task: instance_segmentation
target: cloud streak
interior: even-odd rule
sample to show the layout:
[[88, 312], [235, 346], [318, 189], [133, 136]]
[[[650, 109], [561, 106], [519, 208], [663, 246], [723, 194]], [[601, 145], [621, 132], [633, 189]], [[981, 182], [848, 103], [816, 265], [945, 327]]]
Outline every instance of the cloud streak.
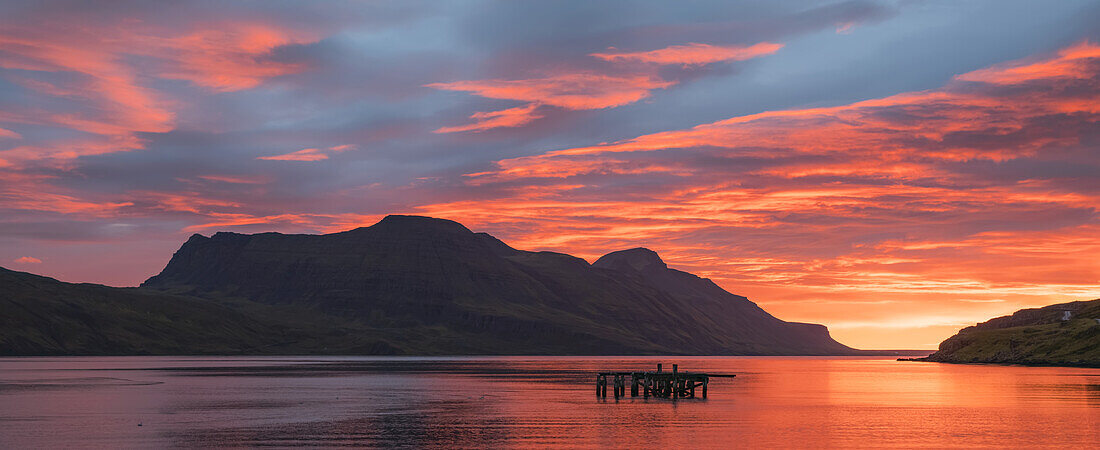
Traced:
[[949, 322], [976, 321], [1020, 308], [1095, 296], [1100, 270], [1095, 260], [1100, 179], [1097, 68], [1094, 3], [1072, 0], [1034, 9], [1021, 2], [957, 2], [927, 9], [911, 3], [856, 0], [811, 7], [799, 2], [697, 2], [690, 8], [658, 2], [625, 14], [615, 2], [476, 4], [456, 9], [418, 3], [218, 3], [183, 1], [154, 7], [136, 3], [9, 2], [0, 7], [0, 256], [10, 262], [29, 254], [45, 261], [31, 268], [60, 279], [134, 285], [153, 273], [190, 233], [223, 231], [309, 233], [338, 231], [374, 223], [386, 213], [420, 213], [452, 218], [525, 249], [564, 251], [592, 259], [606, 252], [640, 245], [653, 247], [673, 266], [709, 277], [785, 319], [847, 325], [833, 331], [844, 343], [866, 347], [933, 345], [956, 331]]
[[[278, 62], [271, 59], [274, 50], [287, 45], [310, 42], [309, 35], [260, 23], [195, 23], [185, 32], [148, 28], [134, 21], [125, 21], [113, 27], [96, 28], [76, 26], [63, 19], [45, 26], [8, 26], [0, 28], [0, 68], [16, 71], [10, 80], [40, 94], [66, 99], [70, 104], [63, 110], [26, 107], [9, 109], [0, 115], [0, 121], [81, 131], [84, 136], [30, 144], [0, 152], [0, 159], [10, 164], [43, 160], [70, 160], [78, 157], [142, 149], [145, 145], [139, 134], [168, 132], [176, 127], [176, 100], [150, 85], [148, 77], [185, 80], [205, 89], [228, 92], [252, 88], [271, 78], [304, 70], [302, 64]], [[18, 136], [10, 130], [1, 137]]]
[[[699, 66], [725, 61], [741, 61], [771, 54], [782, 48], [782, 44], [760, 43], [748, 47], [736, 46], [718, 46], [694, 43], [643, 52], [618, 52], [596, 53], [588, 55], [613, 65], [593, 70], [560, 73], [545, 77], [513, 80], [505, 79], [474, 80], [427, 84], [427, 87], [443, 90], [467, 92], [484, 98], [528, 102], [525, 106], [496, 111], [475, 113], [469, 117], [475, 120], [472, 124], [437, 128], [434, 133], [447, 133], [469, 131], [483, 131], [494, 128], [524, 126], [541, 117], [533, 111], [542, 106], [550, 106], [572, 111], [614, 108], [637, 102], [650, 97], [652, 91], [677, 85], [679, 81], [663, 79], [650, 65], [662, 66], [666, 65]], [[621, 68], [614, 65], [642, 63], [643, 67]]]
[[[500, 160], [493, 170], [467, 174], [467, 184], [490, 196], [421, 206], [425, 214], [462, 218], [477, 228], [495, 231], [519, 248], [566, 249], [591, 259], [611, 249], [642, 245], [654, 247], [680, 267], [714, 277], [721, 285], [757, 298], [896, 299], [897, 303], [867, 306], [893, 315], [942, 303], [930, 297], [960, 298], [1004, 312], [1022, 304], [1100, 297], [1096, 282], [1100, 267], [1093, 256], [1100, 245], [1086, 237], [1099, 233], [1100, 158], [1093, 149], [1100, 134], [1100, 46], [1086, 41], [1052, 54], [962, 74], [943, 88], [902, 94], [835, 107], [770, 111], [598, 145], [560, 149], [539, 155]], [[832, 314], [798, 302], [768, 306], [783, 316], [807, 320]], [[947, 326], [937, 320], [919, 323], [920, 315], [885, 321], [935, 329]], [[1086, 165], [1078, 173], [1018, 171], [1016, 167], [1062, 167]], [[847, 325], [878, 319], [844, 320]]]
[[354, 149], [354, 145], [344, 144], [321, 149], [317, 148], [306, 148], [294, 152], [278, 155], [266, 156], [262, 156], [255, 158], [261, 160], [284, 161], [289, 161], [312, 162], [325, 160], [329, 158], [329, 154], [342, 152]]
[[691, 43], [684, 45], [676, 45], [657, 50], [636, 52], [622, 52], [615, 49], [602, 53], [594, 53], [590, 55], [599, 59], [614, 62], [637, 62], [661, 65], [675, 65], [694, 66], [710, 64], [725, 61], [740, 61], [771, 54], [782, 48], [782, 44], [764, 42], [748, 46], [720, 46], [696, 43]]

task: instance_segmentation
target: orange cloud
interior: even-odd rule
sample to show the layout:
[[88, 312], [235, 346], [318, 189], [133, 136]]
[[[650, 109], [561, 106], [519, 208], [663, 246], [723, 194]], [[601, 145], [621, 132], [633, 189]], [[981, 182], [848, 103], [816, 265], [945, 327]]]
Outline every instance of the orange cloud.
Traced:
[[1066, 78], [1071, 79], [1086, 79], [1097, 74], [1087, 65], [1088, 61], [1100, 58], [1100, 46], [1087, 41], [1075, 45], [1064, 49], [1059, 52], [1057, 57], [1038, 61], [1022, 61], [999, 65], [967, 73], [955, 78], [961, 80], [1005, 85], [1018, 84], [1036, 80]]
[[629, 52], [611, 51], [603, 53], [594, 53], [589, 55], [606, 61], [617, 62], [638, 62], [663, 65], [703, 65], [723, 61], [740, 61], [771, 54], [782, 48], [782, 44], [763, 42], [748, 46], [719, 46], [697, 43], [691, 43], [684, 45], [676, 45], [657, 50], [638, 52]]
[[72, 72], [84, 75], [83, 79], [73, 82], [73, 86], [61, 86], [43, 81], [24, 85], [48, 95], [64, 95], [78, 97], [97, 106], [98, 115], [54, 114], [33, 111], [11, 112], [22, 115], [20, 122], [54, 124], [94, 134], [114, 136], [130, 134], [136, 132], [163, 132], [171, 129], [174, 116], [152, 90], [138, 84], [136, 69], [121, 60], [122, 46], [111, 37], [87, 29], [69, 34], [21, 33], [14, 31], [0, 34], [0, 67], [45, 72]]
[[664, 88], [675, 84], [649, 75], [628, 75], [622, 76], [591, 73], [571, 73], [542, 78], [519, 80], [498, 80], [461, 81], [450, 83], [434, 83], [427, 86], [437, 89], [470, 92], [484, 98], [515, 100], [544, 104], [574, 110], [600, 109], [625, 105], [648, 97], [651, 90]]
[[[1044, 57], [1000, 65], [958, 76], [941, 89], [907, 93], [835, 107], [771, 111], [599, 145], [550, 151], [541, 155], [502, 160], [491, 170], [466, 176], [481, 198], [421, 205], [420, 213], [457, 219], [477, 230], [489, 231], [518, 248], [565, 251], [591, 260], [608, 251], [642, 245], [656, 249], [672, 266], [707, 276], [734, 292], [745, 294], [785, 320], [824, 321], [841, 341], [859, 347], [934, 346], [961, 326], [1025, 307], [1100, 297], [1096, 209], [1100, 202], [1094, 178], [1065, 169], [1044, 169], [1097, 162], [1089, 140], [1100, 123], [1100, 88], [1093, 82], [1100, 74], [1100, 46], [1085, 42]], [[1019, 178], [1016, 167], [1035, 167], [1028, 178]]]
[[214, 181], [235, 184], [265, 184], [271, 181], [269, 178], [260, 176], [242, 176], [220, 175], [199, 175], [198, 178], [210, 181]]
[[442, 127], [433, 131], [435, 133], [446, 133], [468, 131], [483, 131], [488, 129], [504, 127], [516, 127], [524, 125], [543, 116], [533, 113], [539, 107], [539, 103], [531, 103], [529, 105], [497, 111], [487, 112], [476, 112], [469, 117], [476, 122], [467, 125], [451, 127]]
[[255, 159], [268, 160], [293, 161], [318, 161], [328, 159], [329, 157], [328, 153], [338, 153], [347, 151], [357, 148], [353, 145], [347, 144], [343, 144], [322, 149], [318, 148], [308, 148], [282, 155], [266, 156], [258, 157]]
[[40, 259], [28, 256], [24, 256], [16, 259], [13, 262], [17, 264], [41, 264], [42, 262]]
[[217, 214], [216, 209], [238, 208], [242, 206], [239, 202], [206, 197], [201, 192], [143, 192], [139, 191], [127, 194], [132, 198], [132, 203], [141, 205], [145, 207], [166, 211], [185, 212], [202, 215]]
[[[607, 161], [599, 157], [583, 159], [579, 157], [702, 147], [726, 149], [724, 156], [764, 157], [795, 154], [842, 155], [866, 157], [855, 167], [866, 172], [868, 163], [894, 167], [895, 171], [914, 173], [909, 170], [923, 164], [919, 159], [965, 161], [979, 159], [998, 161], [1030, 155], [1046, 146], [1079, 142], [1076, 135], [1051, 131], [1042, 135], [1024, 135], [1006, 145], [988, 145], [988, 141], [1023, 131], [1029, 122], [1051, 114], [1100, 114], [1100, 92], [1088, 89], [1070, 98], [1055, 89], [1038, 89], [1007, 98], [983, 94], [953, 83], [943, 89], [902, 94], [835, 107], [774, 111], [737, 117], [688, 129], [657, 133], [612, 143], [553, 151], [542, 155], [498, 161], [500, 170], [473, 175], [499, 181], [533, 176], [566, 177], [583, 173], [586, 165], [592, 170], [602, 170]], [[1085, 43], [1060, 52], [1056, 57], [1034, 62], [980, 70], [955, 77], [966, 81], [990, 80], [994, 84], [1003, 84], [1020, 78], [1016, 74], [1027, 74], [1027, 80], [1054, 78], [1057, 83], [1068, 80], [1086, 81], [1096, 74], [1090, 55], [1100, 47]], [[825, 166], [813, 162], [814, 170], [831, 170]], [[964, 136], [983, 136], [989, 138], [963, 140]]]
[[333, 233], [364, 226], [368, 226], [378, 222], [384, 216], [380, 215], [368, 215], [353, 213], [331, 214], [289, 214], [259, 215], [243, 213], [209, 213], [204, 215], [212, 220], [187, 227], [182, 231], [189, 232], [195, 232], [215, 228], [237, 227], [255, 225], [278, 226], [292, 225], [304, 230], [325, 233]]
[[[118, 214], [120, 209], [133, 206], [133, 202], [108, 201], [98, 201], [50, 191], [51, 187], [39, 181], [28, 181], [20, 182], [13, 180], [3, 180], [12, 182], [8, 186], [0, 187], [0, 207], [7, 209], [53, 212], [68, 214], [76, 214], [91, 217], [112, 217]], [[8, 173], [5, 178], [13, 178]]]
[[308, 225], [314, 224], [316, 220], [312, 215], [302, 214], [256, 215], [239, 213], [208, 213], [204, 215], [215, 220], [201, 224], [189, 226], [182, 230], [186, 232], [194, 232], [211, 228], [221, 228], [251, 225], [278, 225], [285, 224]]
[[[63, 160], [87, 155], [136, 150], [145, 147], [137, 133], [163, 133], [175, 128], [177, 100], [149, 86], [149, 78], [181, 79], [217, 91], [231, 91], [251, 88], [270, 78], [304, 70], [300, 65], [276, 62], [271, 59], [273, 50], [281, 46], [316, 41], [313, 36], [268, 25], [231, 23], [199, 24], [183, 34], [143, 28], [137, 20], [117, 26], [97, 28], [57, 22], [56, 27], [8, 27], [0, 31], [0, 67], [25, 71], [76, 74], [53, 82], [12, 75], [12, 81], [38, 93], [77, 102], [83, 106], [78, 112], [53, 112], [33, 107], [13, 108], [0, 115], [2, 121], [55, 126], [91, 134], [77, 143], [73, 137], [60, 141], [46, 142], [5, 153], [2, 159], [8, 163], [48, 159]], [[135, 62], [135, 57], [150, 58], [153, 64]], [[0, 133], [0, 137], [16, 137], [10, 133]]]
[[266, 160], [291, 161], [316, 161], [328, 159], [328, 155], [322, 152], [322, 150], [315, 148], [307, 148], [290, 153], [279, 155], [258, 157], [255, 159]]
[[255, 87], [267, 79], [302, 71], [305, 67], [300, 64], [283, 63], [270, 60], [272, 51], [279, 47], [316, 41], [313, 36], [294, 33], [262, 24], [226, 24], [221, 26], [198, 30], [183, 36], [167, 38], [160, 41], [160, 49], [175, 53], [175, 57], [166, 62], [165, 68], [159, 75], [165, 78], [187, 80], [197, 85], [220, 91], [236, 91]]
[[[542, 117], [533, 111], [543, 105], [570, 110], [589, 110], [619, 107], [648, 98], [654, 90], [667, 88], [678, 83], [659, 77], [654, 68], [633, 68], [629, 70], [581, 71], [561, 73], [545, 77], [515, 80], [496, 79], [433, 83], [425, 86], [435, 89], [466, 92], [485, 98], [522, 101], [527, 105], [493, 112], [477, 112], [469, 117], [475, 120], [472, 124], [438, 128], [435, 133], [473, 131], [478, 132], [494, 128], [522, 126]], [[647, 52], [617, 53], [594, 53], [589, 56], [612, 63], [637, 62], [648, 64], [694, 66], [729, 60], [739, 61], [773, 53], [781, 48], [782, 44], [760, 43], [748, 47], [730, 46], [714, 46], [696, 43], [690, 43]]]

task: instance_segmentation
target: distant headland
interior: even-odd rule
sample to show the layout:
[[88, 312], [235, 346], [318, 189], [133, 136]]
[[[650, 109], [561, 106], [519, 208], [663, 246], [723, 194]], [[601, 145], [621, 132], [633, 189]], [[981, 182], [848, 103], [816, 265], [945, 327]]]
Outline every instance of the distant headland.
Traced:
[[918, 358], [913, 360], [954, 363], [988, 363], [1061, 366], [1100, 367], [1100, 299], [1057, 304], [1035, 309], [1023, 309], [1011, 315], [996, 318], [964, 329], [941, 344], [938, 351], [924, 358]]

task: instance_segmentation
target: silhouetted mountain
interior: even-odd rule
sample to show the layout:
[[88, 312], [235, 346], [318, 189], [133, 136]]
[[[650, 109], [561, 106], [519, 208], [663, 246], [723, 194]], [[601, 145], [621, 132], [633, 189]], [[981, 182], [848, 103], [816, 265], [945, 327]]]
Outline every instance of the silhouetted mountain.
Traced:
[[389, 216], [373, 226], [327, 235], [308, 235], [215, 233], [212, 237], [192, 236], [175, 254], [164, 270], [141, 285], [145, 288], [192, 296], [254, 302], [272, 306], [291, 307], [341, 319], [375, 332], [400, 350], [408, 353], [525, 354], [845, 354], [855, 351], [832, 340], [824, 326], [786, 322], [776, 319], [745, 298], [728, 293], [709, 280], [668, 268], [654, 252], [642, 248], [612, 253], [591, 265], [582, 259], [559, 253], [518, 251], [487, 234], [473, 232], [453, 221], [415, 216]]
[[998, 317], [982, 323], [962, 329], [959, 333], [941, 343], [937, 352], [919, 360], [960, 363], [1004, 363], [1034, 365], [1062, 365], [1100, 367], [1100, 299], [1051, 305], [1046, 307], [1020, 310], [1009, 316]]
[[406, 351], [392, 346], [376, 332], [346, 321], [299, 308], [279, 308], [242, 301], [218, 301], [174, 295], [141, 288], [118, 288], [92, 284], [72, 284], [41, 276], [0, 268], [0, 355], [152, 355], [181, 354], [394, 354]]
[[234, 349], [226, 345], [242, 346], [257, 345], [271, 332], [266, 326], [237, 311], [206, 300], [192, 299], [132, 288], [114, 288], [96, 285], [63, 283], [53, 279], [0, 268], [0, 338], [0, 355], [155, 354], [190, 352], [194, 349], [207, 349], [212, 353], [228, 352]]
[[[683, 304], [695, 309], [698, 313], [693, 315], [694, 325], [704, 327], [712, 334], [723, 336], [727, 341], [750, 346], [759, 346], [757, 351], [766, 353], [768, 348], [805, 348], [809, 342], [813, 345], [827, 345], [834, 342], [824, 325], [782, 321], [772, 316], [745, 297], [729, 293], [708, 279], [674, 269], [669, 269], [657, 253], [644, 247], [607, 254], [593, 263], [593, 267], [610, 269], [634, 275], [636, 281], [665, 292]], [[844, 350], [840, 347], [827, 347], [829, 352]]]

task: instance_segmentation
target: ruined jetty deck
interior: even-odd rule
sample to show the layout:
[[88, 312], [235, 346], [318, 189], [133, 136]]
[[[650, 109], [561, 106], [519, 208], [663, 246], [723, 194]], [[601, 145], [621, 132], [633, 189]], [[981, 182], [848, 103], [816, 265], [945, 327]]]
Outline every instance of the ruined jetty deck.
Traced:
[[677, 364], [673, 364], [671, 372], [662, 371], [662, 364], [657, 364], [657, 371], [613, 372], [599, 372], [596, 377], [596, 394], [598, 398], [607, 398], [608, 378], [612, 380], [614, 398], [626, 397], [626, 377], [630, 376], [630, 397], [637, 397], [640, 393], [646, 398], [650, 397], [678, 399], [683, 398], [696, 398], [696, 389], [700, 388], [701, 398], [707, 398], [708, 387], [710, 378], [715, 377], [722, 377], [731, 378], [737, 376], [730, 374], [716, 374], [685, 372], [679, 372]]

